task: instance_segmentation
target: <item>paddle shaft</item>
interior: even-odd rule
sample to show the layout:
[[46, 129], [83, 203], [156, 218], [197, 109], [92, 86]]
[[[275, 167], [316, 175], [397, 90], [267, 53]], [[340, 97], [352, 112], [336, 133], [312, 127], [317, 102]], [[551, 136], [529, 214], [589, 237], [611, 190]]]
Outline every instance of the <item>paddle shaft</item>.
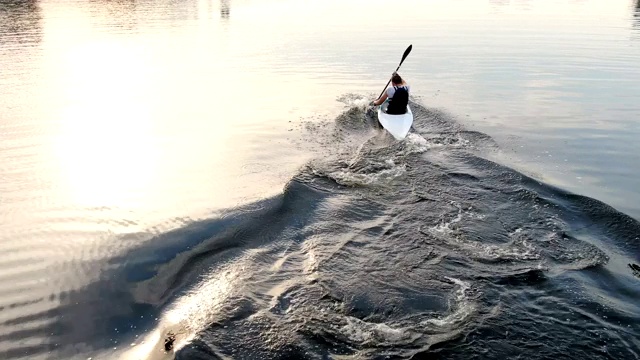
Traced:
[[[411, 51], [412, 49], [412, 45], [409, 45], [409, 46], [405, 51], [401, 60], [398, 66], [395, 71], [396, 72], [398, 71], [404, 61]], [[387, 88], [391, 82], [391, 79], [389, 79], [383, 90], [379, 96], [378, 99], [384, 94], [384, 92]]]

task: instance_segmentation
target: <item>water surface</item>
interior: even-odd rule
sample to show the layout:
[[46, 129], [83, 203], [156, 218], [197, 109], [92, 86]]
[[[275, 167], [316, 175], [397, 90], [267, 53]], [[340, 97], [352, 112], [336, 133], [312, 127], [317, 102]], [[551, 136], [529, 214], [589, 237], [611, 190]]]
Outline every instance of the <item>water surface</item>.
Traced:
[[[628, 264], [638, 263], [640, 147], [640, 1], [401, 1], [393, 2], [256, 0], [188, 1], [30, 1], [0, 0], [0, 221], [0, 285], [0, 357], [9, 359], [70, 358], [382, 358], [505, 358], [519, 355], [531, 358], [640, 358], [638, 274]], [[366, 106], [381, 90], [409, 43], [414, 49], [399, 72], [412, 84], [416, 126], [408, 140], [396, 143], [376, 129]]]

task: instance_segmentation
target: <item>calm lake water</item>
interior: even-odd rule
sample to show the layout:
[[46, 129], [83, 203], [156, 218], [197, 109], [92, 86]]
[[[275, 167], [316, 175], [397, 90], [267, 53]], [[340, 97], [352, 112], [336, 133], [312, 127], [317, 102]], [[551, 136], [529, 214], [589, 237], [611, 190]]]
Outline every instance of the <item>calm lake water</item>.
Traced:
[[[152, 1], [0, 0], [0, 359], [321, 358], [471, 358], [547, 357], [576, 358], [640, 358], [640, 275], [629, 266], [640, 259], [640, 1], [541, 0], [379, 1], [208, 0]], [[416, 118], [412, 135], [400, 144], [373, 128], [365, 105], [380, 93], [409, 43], [414, 48], [399, 72], [411, 85]]]

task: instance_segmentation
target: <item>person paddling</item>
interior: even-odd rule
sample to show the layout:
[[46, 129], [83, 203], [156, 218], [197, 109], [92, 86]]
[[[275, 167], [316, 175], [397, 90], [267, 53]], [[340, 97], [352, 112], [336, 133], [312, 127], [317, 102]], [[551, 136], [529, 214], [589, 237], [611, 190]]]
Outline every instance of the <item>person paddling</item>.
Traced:
[[372, 104], [377, 106], [383, 104], [388, 99], [389, 104], [386, 111], [387, 114], [398, 115], [407, 113], [407, 108], [409, 97], [410, 86], [405, 82], [397, 72], [393, 72], [391, 79], [392, 86], [387, 88], [383, 95], [378, 99], [372, 102]]

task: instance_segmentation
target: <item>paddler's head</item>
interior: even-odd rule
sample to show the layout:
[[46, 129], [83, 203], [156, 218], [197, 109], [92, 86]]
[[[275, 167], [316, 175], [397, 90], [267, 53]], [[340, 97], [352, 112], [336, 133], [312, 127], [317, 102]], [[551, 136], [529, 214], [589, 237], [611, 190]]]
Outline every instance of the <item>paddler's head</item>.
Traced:
[[401, 85], [403, 82], [402, 77], [401, 79], [400, 75], [395, 72], [394, 72], [392, 76], [391, 80], [394, 85]]

